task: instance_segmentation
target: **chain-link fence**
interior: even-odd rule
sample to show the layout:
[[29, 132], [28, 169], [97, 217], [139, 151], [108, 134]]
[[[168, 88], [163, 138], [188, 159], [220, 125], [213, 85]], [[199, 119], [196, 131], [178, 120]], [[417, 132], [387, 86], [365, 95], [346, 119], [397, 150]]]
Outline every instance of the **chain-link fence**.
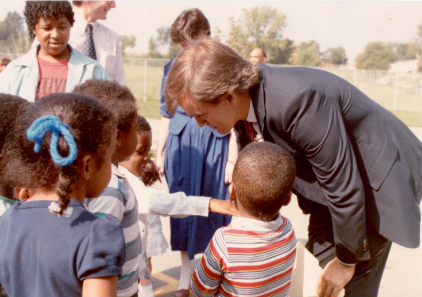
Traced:
[[[404, 122], [410, 126], [422, 126], [422, 74], [418, 73], [397, 75], [386, 71], [370, 70], [342, 69], [340, 68], [317, 68], [331, 72], [343, 78], [353, 84], [375, 101], [398, 116]], [[159, 117], [159, 103], [164, 66], [168, 63], [169, 59], [124, 58], [124, 65], [127, 84], [137, 99], [141, 114], [151, 117]], [[10, 56], [12, 59], [17, 57], [13, 54], [0, 54], [1, 55]], [[287, 67], [291, 65], [271, 65], [275, 67]]]

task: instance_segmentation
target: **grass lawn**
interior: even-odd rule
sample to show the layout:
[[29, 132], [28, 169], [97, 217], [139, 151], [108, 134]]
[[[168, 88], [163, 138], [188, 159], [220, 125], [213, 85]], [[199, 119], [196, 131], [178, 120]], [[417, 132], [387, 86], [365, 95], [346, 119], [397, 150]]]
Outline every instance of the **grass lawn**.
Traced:
[[145, 102], [144, 83], [144, 78], [145, 68], [143, 61], [125, 61], [124, 65], [127, 85], [131, 90], [137, 100], [138, 112], [145, 117], [161, 117], [159, 113], [160, 105], [161, 84], [164, 71], [164, 67], [167, 62], [165, 61], [154, 61], [153, 65], [147, 65], [146, 101]]

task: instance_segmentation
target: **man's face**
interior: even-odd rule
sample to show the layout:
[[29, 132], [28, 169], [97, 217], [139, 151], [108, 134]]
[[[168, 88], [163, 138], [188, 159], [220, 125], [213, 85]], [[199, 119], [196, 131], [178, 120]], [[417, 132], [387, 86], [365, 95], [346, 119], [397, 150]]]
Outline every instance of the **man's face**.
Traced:
[[86, 4], [86, 13], [94, 20], [98, 20], [98, 19], [102, 20], [106, 20], [108, 11], [112, 8], [116, 8], [116, 4], [115, 1], [87, 1]]
[[250, 54], [249, 61], [253, 63], [265, 63], [266, 58], [263, 55], [263, 53], [261, 49], [254, 49]]
[[236, 105], [233, 104], [233, 101], [228, 100], [227, 97], [222, 97], [218, 104], [203, 102], [204, 101], [192, 100], [187, 98], [181, 101], [180, 105], [189, 116], [193, 116], [197, 122], [198, 126], [202, 127], [206, 125], [215, 130], [221, 134], [225, 134], [229, 133], [234, 126], [237, 121], [236, 112]]

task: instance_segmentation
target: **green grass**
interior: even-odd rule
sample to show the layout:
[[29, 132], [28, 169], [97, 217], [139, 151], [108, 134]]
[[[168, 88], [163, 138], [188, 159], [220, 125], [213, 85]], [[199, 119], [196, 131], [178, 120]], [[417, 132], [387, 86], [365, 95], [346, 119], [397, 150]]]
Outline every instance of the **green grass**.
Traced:
[[127, 85], [131, 90], [137, 100], [138, 112], [145, 117], [161, 117], [159, 113], [160, 105], [161, 84], [164, 71], [164, 67], [167, 62], [165, 61], [154, 61], [154, 63], [148, 62], [147, 67], [147, 75], [146, 102], [144, 101], [145, 97], [144, 92], [144, 74], [145, 70], [143, 61], [125, 61], [124, 65]]

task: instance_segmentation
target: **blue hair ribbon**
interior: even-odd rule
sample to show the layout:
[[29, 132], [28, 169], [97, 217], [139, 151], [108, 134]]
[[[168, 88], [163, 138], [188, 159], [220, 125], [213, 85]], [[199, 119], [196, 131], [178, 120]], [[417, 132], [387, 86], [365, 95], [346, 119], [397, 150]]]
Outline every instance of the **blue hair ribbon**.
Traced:
[[[50, 154], [54, 162], [62, 166], [70, 165], [76, 159], [77, 155], [77, 146], [73, 136], [72, 135], [69, 130], [71, 127], [63, 122], [57, 117], [53, 115], [47, 115], [39, 118], [33, 122], [27, 131], [27, 138], [30, 140], [35, 140], [36, 142], [34, 147], [34, 151], [38, 153], [41, 148], [41, 144], [46, 132], [49, 131], [53, 131], [50, 143]], [[64, 138], [67, 142], [69, 146], [69, 152], [68, 156], [63, 158], [59, 153], [57, 149], [58, 141], [60, 133]]]

